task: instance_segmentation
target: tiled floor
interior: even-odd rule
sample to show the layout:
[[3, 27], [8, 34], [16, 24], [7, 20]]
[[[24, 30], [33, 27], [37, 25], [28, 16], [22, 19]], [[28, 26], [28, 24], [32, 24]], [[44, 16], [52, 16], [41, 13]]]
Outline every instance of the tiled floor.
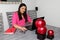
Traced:
[[[11, 35], [6, 35], [2, 33], [0, 33], [0, 40], [38, 40], [36, 35], [35, 32], [36, 31], [30, 31], [28, 30], [25, 34], [21, 32], [18, 30], [17, 30], [15, 34]], [[60, 28], [52, 27], [54, 26], [49, 26], [47, 25], [48, 30], [51, 29], [53, 29], [55, 33], [55, 38], [52, 40], [60, 40]], [[46, 38], [45, 40], [50, 40]]]

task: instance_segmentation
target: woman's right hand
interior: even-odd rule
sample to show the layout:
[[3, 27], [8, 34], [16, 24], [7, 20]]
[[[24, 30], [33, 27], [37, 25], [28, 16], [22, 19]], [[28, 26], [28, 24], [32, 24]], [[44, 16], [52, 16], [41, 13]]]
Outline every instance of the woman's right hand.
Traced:
[[28, 30], [24, 27], [21, 27], [21, 29], [23, 32]]
[[22, 28], [26, 31], [28, 29], [24, 27]]
[[21, 31], [25, 31], [28, 30], [24, 27], [21, 27], [15, 24], [14, 27], [21, 30]]

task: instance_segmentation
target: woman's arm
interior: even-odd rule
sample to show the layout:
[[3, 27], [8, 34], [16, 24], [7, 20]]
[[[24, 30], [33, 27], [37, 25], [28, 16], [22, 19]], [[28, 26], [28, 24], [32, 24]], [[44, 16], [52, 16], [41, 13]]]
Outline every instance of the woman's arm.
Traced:
[[30, 16], [27, 14], [28, 22], [32, 23], [33, 22]]

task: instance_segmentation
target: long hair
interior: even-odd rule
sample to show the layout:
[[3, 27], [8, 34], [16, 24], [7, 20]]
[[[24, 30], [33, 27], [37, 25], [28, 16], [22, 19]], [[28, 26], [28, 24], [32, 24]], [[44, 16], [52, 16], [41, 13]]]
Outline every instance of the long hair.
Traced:
[[27, 13], [26, 15], [27, 11], [27, 6], [23, 3], [22, 2], [19, 6], [18, 10], [18, 14], [19, 20], [22, 20], [22, 18], [20, 10], [21, 7], [24, 6], [26, 7], [25, 12], [23, 14], [23, 18], [24, 16], [25, 22], [29, 21], [27, 19]]

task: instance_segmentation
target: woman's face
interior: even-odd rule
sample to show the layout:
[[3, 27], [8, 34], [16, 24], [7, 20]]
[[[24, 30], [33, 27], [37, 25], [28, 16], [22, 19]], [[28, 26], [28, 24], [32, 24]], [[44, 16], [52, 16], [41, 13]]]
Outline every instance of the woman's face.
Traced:
[[20, 9], [20, 11], [22, 14], [26, 11], [26, 7], [24, 6], [23, 5]]

